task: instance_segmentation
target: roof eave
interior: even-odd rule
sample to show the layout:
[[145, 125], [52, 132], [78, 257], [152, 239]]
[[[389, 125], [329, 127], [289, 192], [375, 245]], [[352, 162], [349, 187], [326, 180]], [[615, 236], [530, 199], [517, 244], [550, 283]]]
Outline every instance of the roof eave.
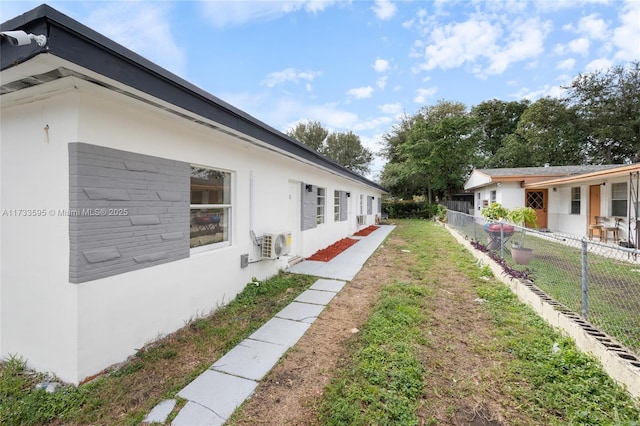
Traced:
[[620, 176], [636, 172], [640, 172], [640, 163], [636, 163], [631, 165], [602, 170], [578, 175], [543, 181], [544, 182], [534, 182], [525, 184], [525, 188], [546, 188], [558, 185], [563, 185], [584, 182], [591, 180], [603, 179]]

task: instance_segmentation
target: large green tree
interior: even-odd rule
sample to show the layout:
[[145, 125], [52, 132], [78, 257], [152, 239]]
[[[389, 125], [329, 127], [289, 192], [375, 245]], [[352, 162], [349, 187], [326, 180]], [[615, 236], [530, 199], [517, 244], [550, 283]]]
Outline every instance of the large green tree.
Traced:
[[529, 106], [522, 114], [514, 132], [504, 138], [504, 144], [496, 153], [494, 161], [498, 162], [501, 167], [521, 167], [542, 166], [546, 164], [555, 165], [575, 165], [585, 163], [586, 159], [583, 143], [585, 135], [581, 121], [575, 110], [566, 106], [562, 100], [547, 97], [538, 100]]
[[349, 130], [348, 132], [342, 132], [332, 133], [327, 137], [324, 152], [325, 155], [339, 164], [353, 171], [364, 175], [368, 173], [369, 169], [369, 165], [373, 159], [373, 153], [367, 148], [363, 146], [359, 136]]
[[414, 171], [407, 161], [407, 157], [401, 148], [406, 143], [412, 128], [415, 122], [423, 118], [419, 115], [410, 116], [405, 114], [389, 131], [382, 136], [383, 142], [383, 147], [380, 154], [387, 160], [387, 162], [381, 173], [381, 183], [386, 188], [396, 197], [409, 199], [414, 195], [423, 194], [427, 184], [426, 176]]
[[391, 163], [401, 160], [401, 154], [398, 148], [400, 146], [405, 142], [413, 124], [419, 116], [411, 116], [405, 113], [400, 119], [398, 123], [394, 124], [391, 129], [382, 136], [383, 145], [380, 154]]
[[398, 147], [405, 179], [415, 179], [426, 184], [419, 195], [426, 195], [431, 202], [437, 197], [445, 198], [460, 188], [472, 165], [472, 159], [477, 149], [477, 138], [475, 120], [468, 112], [464, 104], [456, 102], [444, 101], [439, 101], [436, 105], [425, 107], [415, 116], [404, 143]]
[[530, 104], [529, 100], [507, 102], [502, 100], [492, 99], [494, 100], [484, 101], [475, 106], [471, 110], [471, 115], [476, 119], [478, 134], [478, 151], [475, 166], [479, 168], [489, 168], [504, 167], [500, 156], [497, 155], [499, 150], [505, 145], [505, 138], [516, 131], [521, 115], [526, 111]]
[[578, 112], [587, 127], [588, 135], [586, 142], [586, 147], [591, 163], [621, 163], [630, 161], [635, 162], [640, 162], [640, 62], [636, 61], [624, 66], [615, 66], [605, 71], [598, 71], [578, 75], [567, 88], [567, 94], [566, 99]]
[[317, 121], [300, 122], [292, 129], [288, 130], [285, 134], [303, 143], [314, 150], [322, 153], [324, 149], [324, 143], [329, 134], [329, 130], [323, 127], [321, 123]]
[[327, 129], [318, 121], [300, 122], [294, 128], [287, 131], [287, 135], [294, 138], [346, 168], [360, 174], [367, 174], [369, 171], [369, 166], [373, 158], [373, 152], [362, 145], [361, 141], [359, 136], [351, 131], [332, 133]]

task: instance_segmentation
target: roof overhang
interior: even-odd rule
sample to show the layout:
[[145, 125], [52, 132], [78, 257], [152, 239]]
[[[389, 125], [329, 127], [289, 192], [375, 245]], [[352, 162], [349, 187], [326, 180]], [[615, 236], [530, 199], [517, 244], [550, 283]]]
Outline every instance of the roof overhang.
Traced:
[[[301, 143], [164, 69], [50, 7], [43, 5], [0, 25], [1, 31], [22, 30], [28, 33], [47, 35], [47, 44], [41, 48], [35, 43], [25, 46], [12, 46], [3, 38], [1, 42], [0, 70], [2, 74], [0, 95], [9, 94], [71, 75], [139, 99], [175, 113], [204, 125], [221, 129], [234, 136], [258, 146], [277, 151], [286, 155], [386, 193], [386, 189], [374, 182], [336, 163]], [[33, 64], [35, 68], [24, 66]]]
[[529, 184], [549, 179], [558, 177], [558, 174], [540, 175], [523, 175], [491, 176], [480, 171], [474, 171], [471, 173], [475, 173], [481, 177], [481, 180], [471, 186], [468, 186], [470, 179], [465, 183], [464, 190], [472, 190], [500, 183], [506, 183], [517, 182], [523, 187]]
[[579, 175], [547, 180], [540, 182], [525, 183], [525, 188], [547, 188], [557, 186], [584, 183], [590, 181], [594, 181], [624, 176], [628, 176], [630, 174], [640, 172], [640, 164], [636, 163], [637, 164], [628, 165]]

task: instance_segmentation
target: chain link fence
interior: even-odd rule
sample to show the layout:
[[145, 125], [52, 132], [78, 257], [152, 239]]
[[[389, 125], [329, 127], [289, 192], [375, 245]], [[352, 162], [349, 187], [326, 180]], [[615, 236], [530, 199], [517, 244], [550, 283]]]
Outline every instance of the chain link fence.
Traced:
[[[611, 244], [606, 244], [574, 236], [534, 230], [490, 221], [460, 212], [447, 211], [447, 221], [449, 226], [476, 244], [478, 248], [487, 249], [495, 259], [500, 259], [506, 272], [516, 276], [530, 279], [534, 284], [566, 309], [577, 314], [617, 340], [636, 355], [640, 355], [640, 250], [626, 248]], [[524, 246], [531, 256], [527, 264], [521, 264], [520, 254]]]

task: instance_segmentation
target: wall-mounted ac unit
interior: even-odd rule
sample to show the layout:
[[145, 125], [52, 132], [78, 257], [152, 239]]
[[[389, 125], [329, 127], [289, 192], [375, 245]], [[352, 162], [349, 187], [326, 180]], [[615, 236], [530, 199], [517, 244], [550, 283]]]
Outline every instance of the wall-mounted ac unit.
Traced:
[[291, 232], [283, 232], [285, 233], [264, 234], [262, 240], [262, 258], [274, 259], [287, 254], [290, 252], [291, 244]]

